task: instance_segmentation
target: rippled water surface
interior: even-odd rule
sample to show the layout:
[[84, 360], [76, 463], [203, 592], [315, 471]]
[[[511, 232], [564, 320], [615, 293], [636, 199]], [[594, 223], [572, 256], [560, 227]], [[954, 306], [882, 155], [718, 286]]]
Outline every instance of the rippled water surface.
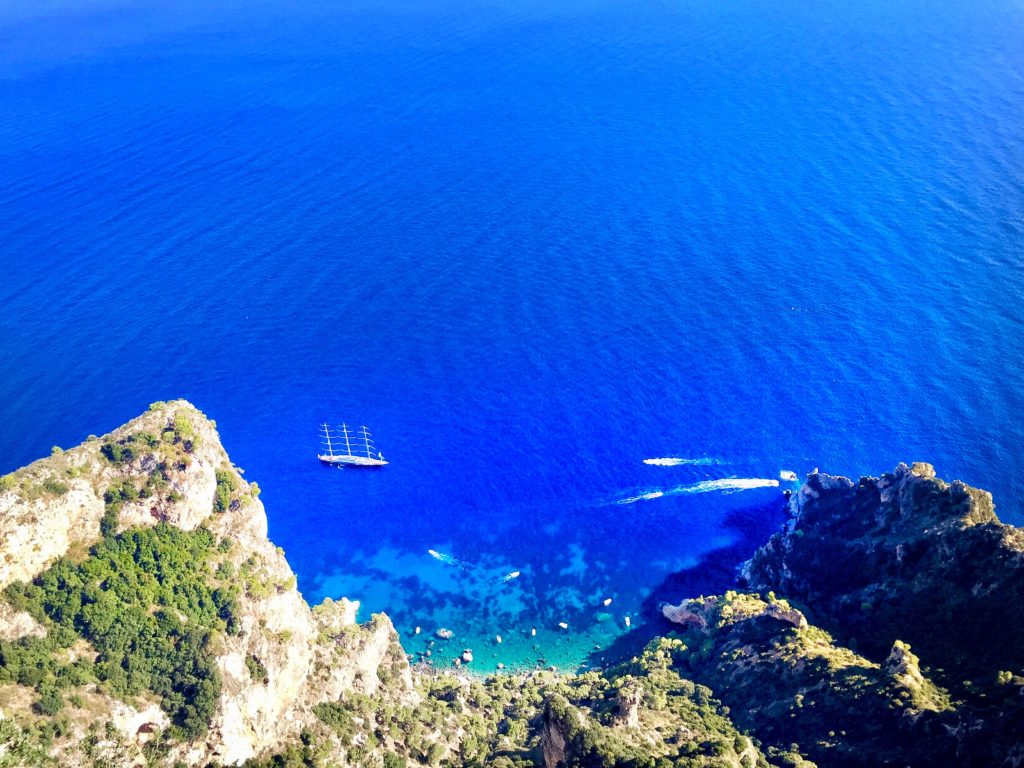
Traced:
[[[430, 650], [437, 660], [472, 646], [479, 666], [574, 662], [611, 641], [660, 597], [682, 597], [663, 583], [668, 574], [691, 567], [687, 589], [721, 589], [734, 563], [782, 519], [781, 471], [878, 474], [901, 460], [930, 460], [942, 475], [991, 489], [1004, 519], [1023, 521], [1024, 399], [1024, 6], [1019, 0], [779, 2], [775, 0], [347, 2], [51, 2], [0, 5], [0, 472], [119, 424], [158, 399], [186, 396], [217, 421], [230, 456], [263, 486], [273, 539], [285, 548], [307, 598], [348, 595], [391, 614], [413, 652], [441, 625], [456, 635]], [[383, 471], [333, 471], [316, 463], [318, 422], [368, 423], [391, 464]]]

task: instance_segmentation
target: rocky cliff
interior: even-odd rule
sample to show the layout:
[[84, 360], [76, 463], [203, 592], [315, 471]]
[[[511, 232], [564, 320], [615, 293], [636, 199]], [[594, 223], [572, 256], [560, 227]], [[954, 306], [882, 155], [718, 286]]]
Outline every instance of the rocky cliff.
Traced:
[[[387, 667], [390, 688], [415, 699], [408, 665], [390, 623], [384, 616], [363, 627], [356, 626], [354, 606], [344, 601], [310, 608], [296, 589], [296, 580], [282, 552], [267, 539], [267, 518], [255, 484], [247, 483], [225, 454], [212, 422], [185, 401], [155, 404], [148, 412], [110, 434], [41, 460], [5, 478], [6, 489], [0, 495], [0, 586], [7, 587], [8, 600], [0, 605], [0, 636], [8, 642], [6, 657], [14, 657], [12, 642], [62, 629], [60, 617], [47, 610], [36, 616], [12, 606], [12, 585], [37, 579], [57, 567], [72, 567], [89, 559], [89, 551], [105, 536], [134, 529], [165, 525], [187, 533], [202, 530], [213, 546], [203, 568], [212, 587], [233, 591], [228, 631], [216, 632], [207, 640], [219, 692], [202, 737], [167, 742], [166, 762], [237, 764], [283, 745], [316, 719], [312, 709], [320, 702], [337, 700], [346, 690], [375, 694], [381, 669]], [[176, 707], [160, 706], [159, 696], [145, 689], [120, 701], [109, 669], [101, 669], [97, 681], [61, 688], [61, 699], [89, 702], [86, 707], [67, 707], [68, 730], [53, 741], [53, 751], [73, 766], [102, 758], [133, 762], [143, 761], [142, 746], [172, 727]], [[0, 709], [11, 711], [36, 698], [33, 675], [23, 675], [0, 688]], [[81, 635], [72, 642], [86, 658], [105, 648], [103, 639], [82, 631], [82, 620], [70, 627]], [[114, 728], [91, 740], [89, 728], [102, 719]], [[80, 745], [93, 741], [90, 755], [83, 755]], [[86, 669], [83, 678], [98, 677]]]
[[726, 766], [973, 766], [1024, 766], [1024, 624], [1015, 618], [1022, 591], [1022, 531], [998, 522], [990, 495], [960, 483], [944, 484], [927, 464], [902, 465], [890, 474], [858, 481], [813, 473], [789, 502], [790, 520], [742, 568], [737, 590], [710, 596], [681, 595], [661, 612], [675, 630], [605, 669], [570, 676], [546, 672], [478, 678], [410, 666], [388, 618], [356, 624], [356, 604], [345, 599], [309, 608], [282, 553], [269, 540], [258, 487], [230, 463], [211, 422], [187, 402], [160, 403], [119, 430], [0, 477], [0, 768], [11, 766], [387, 766]]
[[1024, 627], [1016, 609], [1024, 595], [1024, 530], [1000, 523], [988, 492], [938, 479], [931, 465], [915, 462], [876, 478], [851, 479], [812, 473], [789, 501], [790, 520], [740, 568], [739, 586], [756, 592], [690, 600], [663, 609], [665, 617], [686, 627], [690, 666], [696, 679], [711, 687], [732, 708], [737, 723], [770, 744], [800, 743], [808, 755], [827, 765], [944, 765], [952, 755], [959, 765], [1024, 765]]
[[680, 659], [695, 679], [708, 686], [728, 705], [737, 726], [757, 735], [764, 745], [780, 749], [796, 742], [820, 765], [845, 766], [935, 764], [949, 746], [940, 739], [924, 739], [923, 715], [934, 716], [952, 709], [947, 692], [921, 674], [916, 656], [898, 640], [885, 663], [879, 663], [837, 643], [829, 633], [809, 623], [803, 613], [771, 593], [764, 596], [730, 591], [721, 596], [692, 599], [662, 608], [665, 617], [686, 627]]
[[776, 591], [811, 607], [816, 621], [834, 634], [877, 656], [885, 655], [897, 639], [909, 642], [923, 659], [954, 686], [969, 678], [984, 684], [1002, 668], [1020, 669], [1024, 664], [1024, 621], [1018, 621], [1012, 607], [1024, 603], [1024, 530], [999, 523], [990, 494], [959, 482], [943, 483], [929, 464], [917, 463], [874, 478], [851, 479], [813, 473], [789, 502], [791, 518], [784, 530], [774, 535], [742, 568], [742, 579], [750, 589]]

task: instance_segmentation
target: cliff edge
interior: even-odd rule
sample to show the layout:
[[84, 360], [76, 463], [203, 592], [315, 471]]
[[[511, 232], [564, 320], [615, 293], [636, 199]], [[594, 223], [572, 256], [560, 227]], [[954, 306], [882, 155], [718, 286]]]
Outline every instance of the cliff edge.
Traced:
[[[124, 765], [143, 760], [143, 747], [161, 733], [168, 734], [165, 762], [236, 764], [283, 746], [316, 720], [312, 710], [318, 703], [337, 700], [346, 690], [374, 694], [384, 674], [392, 691], [415, 701], [409, 667], [391, 623], [383, 616], [362, 627], [355, 624], [355, 604], [330, 601], [312, 610], [296, 589], [296, 580], [282, 552], [267, 539], [267, 520], [256, 483], [248, 483], [224, 451], [213, 423], [185, 400], [154, 404], [149, 411], [111, 433], [32, 464], [4, 478], [0, 497], [0, 584], [7, 599], [0, 604], [0, 637], [3, 656], [0, 710], [26, 709], [31, 701], [37, 714], [68, 713], [67, 731], [54, 740], [54, 752], [71, 764], [107, 760]], [[98, 737], [88, 730], [99, 719], [115, 726]], [[89, 756], [82, 753], [81, 744], [92, 744]], [[84, 706], [57, 706], [66, 699]], [[55, 653], [73, 662], [51, 661]], [[134, 634], [119, 638], [119, 627]]]
[[755, 553], [741, 570], [742, 581], [753, 590], [772, 590], [809, 606], [815, 622], [847, 641], [854, 638], [860, 649], [883, 656], [897, 639], [908, 641], [923, 660], [954, 686], [970, 678], [984, 683], [1001, 669], [1024, 667], [1024, 624], [1013, 609], [1024, 601], [1024, 530], [1000, 523], [990, 494], [960, 482], [944, 483], [928, 463], [900, 464], [891, 474], [857, 480], [818, 473], [812, 474], [789, 502], [790, 522]]

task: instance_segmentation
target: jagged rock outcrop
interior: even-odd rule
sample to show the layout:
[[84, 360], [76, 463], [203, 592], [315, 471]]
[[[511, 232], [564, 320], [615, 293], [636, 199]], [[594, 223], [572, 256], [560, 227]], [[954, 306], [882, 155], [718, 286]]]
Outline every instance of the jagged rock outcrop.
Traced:
[[[564, 768], [569, 765], [570, 756], [568, 732], [574, 727], [579, 727], [581, 721], [578, 712], [569, 708], [567, 702], [562, 710], [554, 710], [550, 705], [546, 708], [541, 727], [540, 747], [543, 761], [545, 768]], [[566, 723], [566, 712], [569, 717], [576, 719], [575, 723]]]
[[678, 605], [664, 604], [661, 610], [663, 617], [672, 622], [707, 633], [717, 629], [724, 625], [766, 617], [797, 628], [806, 628], [808, 623], [804, 615], [784, 600], [778, 600], [773, 593], [762, 599], [759, 595], [744, 595], [734, 592], [728, 592], [723, 596], [711, 596], [684, 600]]
[[716, 595], [704, 598], [689, 599], [682, 601], [679, 605], [663, 604], [662, 609], [662, 615], [668, 620], [686, 627], [695, 627], [702, 630], [708, 629], [708, 619], [713, 613], [718, 601]]
[[[297, 590], [295, 578], [282, 552], [267, 539], [267, 518], [256, 487], [247, 483], [225, 454], [213, 423], [185, 401], [155, 404], [151, 410], [108, 435], [34, 463], [9, 477], [0, 496], [0, 541], [4, 554], [0, 569], [0, 586], [35, 578], [62, 555], [84, 551], [101, 538], [101, 525], [114, 497], [117, 515], [109, 522], [120, 530], [163, 522], [187, 531], [202, 526], [231, 547], [222, 562], [247, 573], [246, 589], [238, 596], [233, 615], [234, 630], [218, 638], [215, 659], [221, 685], [215, 713], [203, 738], [176, 744], [167, 752], [166, 763], [236, 765], [286, 744], [315, 719], [312, 709], [318, 702], [335, 701], [346, 691], [375, 692], [383, 674], [391, 688], [415, 700], [408, 663], [389, 620], [381, 615], [362, 628], [355, 624], [355, 604], [343, 600], [311, 610]], [[167, 719], [120, 704], [100, 708], [121, 733], [124, 753], [137, 762], [148, 731], [167, 728]], [[13, 639], [45, 631], [32, 617], [0, 602], [0, 638]], [[85, 731], [69, 735], [82, 739]]]
[[802, 613], [771, 596], [728, 591], [724, 596], [687, 601], [684, 611], [666, 609], [666, 616], [681, 616], [687, 629], [681, 658], [696, 680], [711, 688], [729, 708], [738, 725], [752, 732], [767, 746], [780, 750], [797, 741], [817, 764], [832, 766], [906, 765], [925, 757], [924, 765], [943, 753], [938, 741], [923, 746], [914, 741], [929, 724], [917, 718], [927, 711], [935, 728], [951, 705], [944, 691], [922, 676], [915, 657], [902, 642], [894, 649], [891, 664], [881, 665], [837, 643], [828, 633], [807, 623]]
[[947, 693], [925, 677], [920, 668], [919, 660], [907, 644], [896, 640], [882, 668], [892, 679], [910, 705], [905, 712], [910, 716], [916, 716], [918, 712], [925, 710], [940, 711], [951, 709], [950, 701]]
[[1009, 607], [1024, 602], [1024, 531], [998, 522], [991, 495], [960, 482], [944, 483], [929, 464], [900, 465], [891, 473], [854, 482], [846, 478], [813, 473], [789, 502], [791, 520], [741, 568], [741, 577], [749, 588], [776, 591], [813, 608], [813, 620], [843, 638], [856, 638], [859, 647], [882, 659], [897, 639], [908, 641], [930, 667], [943, 669], [953, 684], [969, 677], [992, 677], [1000, 666], [1017, 669], [1024, 667], [1024, 622], [1017, 621]]
[[618, 690], [615, 701], [617, 711], [614, 720], [615, 726], [631, 729], [638, 729], [640, 725], [639, 712], [644, 696], [643, 686], [638, 681], [632, 680], [622, 685]]

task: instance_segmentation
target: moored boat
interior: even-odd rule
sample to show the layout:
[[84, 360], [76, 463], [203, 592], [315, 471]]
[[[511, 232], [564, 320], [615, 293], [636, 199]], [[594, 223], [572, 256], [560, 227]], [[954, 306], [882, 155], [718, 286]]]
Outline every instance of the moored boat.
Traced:
[[356, 433], [343, 423], [340, 428], [332, 430], [325, 421], [320, 427], [322, 443], [326, 449], [326, 453], [320, 453], [316, 456], [324, 464], [337, 466], [380, 467], [388, 464], [381, 452], [374, 447], [372, 436], [366, 426], [361, 426]]

